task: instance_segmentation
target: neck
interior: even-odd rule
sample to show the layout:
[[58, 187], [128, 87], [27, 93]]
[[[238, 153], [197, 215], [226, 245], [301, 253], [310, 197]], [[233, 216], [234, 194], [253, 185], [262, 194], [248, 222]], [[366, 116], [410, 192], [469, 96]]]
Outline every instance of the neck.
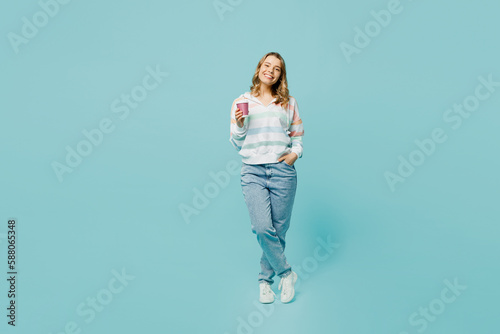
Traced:
[[262, 96], [272, 96], [272, 93], [271, 86], [265, 84], [261, 82], [260, 90], [259, 94]]

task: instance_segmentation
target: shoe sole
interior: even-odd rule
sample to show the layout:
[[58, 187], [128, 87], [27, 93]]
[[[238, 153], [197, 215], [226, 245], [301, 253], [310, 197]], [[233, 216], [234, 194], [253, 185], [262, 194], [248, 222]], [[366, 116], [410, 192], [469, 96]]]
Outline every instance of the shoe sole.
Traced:
[[292, 282], [293, 288], [293, 292], [291, 298], [287, 301], [280, 300], [283, 302], [281, 303], [288, 303], [292, 301], [294, 297], [295, 293], [295, 288], [294, 286], [296, 282], [297, 278], [297, 274], [295, 273], [291, 274], [294, 275], [293, 278]]
[[259, 299], [259, 302], [263, 304], [269, 304], [274, 302], [274, 300], [270, 301], [263, 301]]

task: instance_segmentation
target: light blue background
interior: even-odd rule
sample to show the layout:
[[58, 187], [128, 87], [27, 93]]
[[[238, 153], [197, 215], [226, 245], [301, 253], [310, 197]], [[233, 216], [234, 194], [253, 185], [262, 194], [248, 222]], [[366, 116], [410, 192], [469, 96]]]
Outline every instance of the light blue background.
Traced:
[[[355, 30], [373, 19], [369, 11], [386, 9], [388, 1], [242, 1], [220, 19], [211, 1], [93, 1], [73, 1], [60, 7], [59, 12], [16, 55], [7, 37], [8, 32], [21, 33], [23, 15], [30, 18], [41, 9], [36, 1], [10, 2], [0, 11], [2, 42], [1, 110], [0, 249], [1, 276], [6, 277], [6, 248], [7, 218], [18, 219], [18, 310], [16, 329], [6, 324], [6, 279], [0, 279], [1, 331], [5, 333], [61, 333], [68, 322], [75, 321], [84, 333], [238, 333], [238, 317], [255, 316], [260, 253], [241, 191], [238, 170], [188, 225], [179, 210], [181, 204], [191, 205], [196, 192], [212, 182], [209, 172], [222, 172], [233, 159], [240, 166], [241, 160], [229, 141], [230, 107], [235, 97], [248, 90], [258, 60], [269, 51], [279, 51], [286, 61], [290, 92], [297, 100], [305, 128], [303, 157], [296, 161], [298, 187], [290, 230], [287, 235], [287, 257], [294, 266], [313, 256], [318, 237], [330, 238], [341, 246], [299, 285], [295, 302], [285, 305], [276, 299], [274, 312], [250, 330], [254, 333], [418, 333], [419, 326], [410, 326], [408, 317], [440, 296], [444, 279], [456, 279], [468, 288], [426, 327], [425, 333], [492, 333], [498, 330], [499, 220], [499, 134], [500, 88], [454, 131], [441, 117], [446, 110], [475, 92], [479, 75], [500, 81], [498, 36], [500, 3], [492, 1], [401, 1], [402, 11], [348, 63], [339, 46], [343, 42], [353, 44]], [[60, 183], [50, 165], [54, 161], [64, 162], [66, 144], [74, 148], [84, 138], [81, 131], [94, 128], [108, 116], [117, 127]], [[443, 128], [448, 138], [392, 193], [384, 177], [385, 171], [397, 172], [399, 154], [407, 157], [416, 147], [414, 140], [428, 138], [434, 128]], [[158, 66], [170, 75], [123, 121], [110, 111], [111, 102], [141, 83], [148, 66]], [[88, 324], [75, 312], [78, 305], [107, 287], [115, 269], [136, 277]]]

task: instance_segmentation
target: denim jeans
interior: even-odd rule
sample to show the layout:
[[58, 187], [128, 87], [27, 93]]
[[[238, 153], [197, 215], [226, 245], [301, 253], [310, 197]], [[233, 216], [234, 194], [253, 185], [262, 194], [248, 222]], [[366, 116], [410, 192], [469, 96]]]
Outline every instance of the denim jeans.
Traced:
[[241, 171], [241, 184], [244, 198], [249, 212], [252, 232], [256, 234], [257, 240], [263, 252], [260, 260], [261, 270], [258, 277], [259, 282], [266, 281], [273, 285], [273, 276], [286, 277], [291, 271], [291, 267], [288, 263], [284, 254], [285, 244], [285, 236], [290, 224], [291, 215], [297, 186], [297, 173], [294, 165], [290, 166], [284, 160], [280, 162], [254, 165], [243, 163]]

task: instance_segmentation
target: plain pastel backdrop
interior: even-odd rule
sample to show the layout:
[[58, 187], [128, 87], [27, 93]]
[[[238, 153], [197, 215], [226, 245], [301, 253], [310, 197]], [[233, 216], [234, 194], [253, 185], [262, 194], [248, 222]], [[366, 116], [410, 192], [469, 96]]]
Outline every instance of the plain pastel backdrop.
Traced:
[[[219, 15], [213, 1], [73, 1], [55, 6], [53, 0], [7, 2], [0, 13], [2, 42], [0, 149], [1, 153], [0, 196], [0, 310], [1, 333], [273, 333], [340, 333], [344, 334], [415, 333], [492, 333], [498, 330], [500, 202], [499, 155], [500, 87], [479, 90], [487, 95], [456, 130], [443, 117], [454, 104], [473, 103], [480, 77], [500, 81], [498, 36], [500, 3], [492, 1], [450, 1], [401, 0], [396, 15], [382, 16], [391, 1], [274, 1], [222, 0], [216, 3], [223, 12]], [[305, 130], [303, 158], [297, 160], [298, 186], [286, 250], [289, 262], [304, 272], [293, 303], [259, 307], [257, 278], [261, 251], [253, 234], [239, 183], [241, 159], [229, 141], [230, 110], [233, 100], [248, 89], [258, 61], [268, 51], [278, 51], [286, 61], [290, 94], [297, 99]], [[7, 324], [7, 219], [17, 219], [17, 274], [16, 327]], [[90, 153], [59, 180], [53, 167], [54, 162], [66, 164], [67, 147], [74, 149], [86, 138], [82, 132], [95, 130], [107, 118], [113, 127], [91, 146], [79, 145]], [[132, 92], [148, 94], [133, 108], [117, 113], [117, 99]], [[15, 50], [12, 33], [20, 37], [33, 17], [44, 25]], [[450, 304], [441, 298], [447, 282], [457, 282], [462, 287]], [[413, 153], [414, 169], [399, 166], [417, 149], [416, 141], [427, 142], [429, 155]], [[153, 90], [137, 88], [151, 71], [162, 72]], [[447, 140], [432, 147], [427, 140], [435, 128], [441, 129]], [[386, 174], [398, 175], [398, 168], [408, 176], [390, 186]], [[372, 29], [369, 43], [357, 30]], [[44, 21], [40, 2], [53, 13]], [[328, 254], [327, 242], [338, 245]], [[341, 50], [349, 44], [350, 56]], [[375, 21], [373, 10], [384, 25]]]

